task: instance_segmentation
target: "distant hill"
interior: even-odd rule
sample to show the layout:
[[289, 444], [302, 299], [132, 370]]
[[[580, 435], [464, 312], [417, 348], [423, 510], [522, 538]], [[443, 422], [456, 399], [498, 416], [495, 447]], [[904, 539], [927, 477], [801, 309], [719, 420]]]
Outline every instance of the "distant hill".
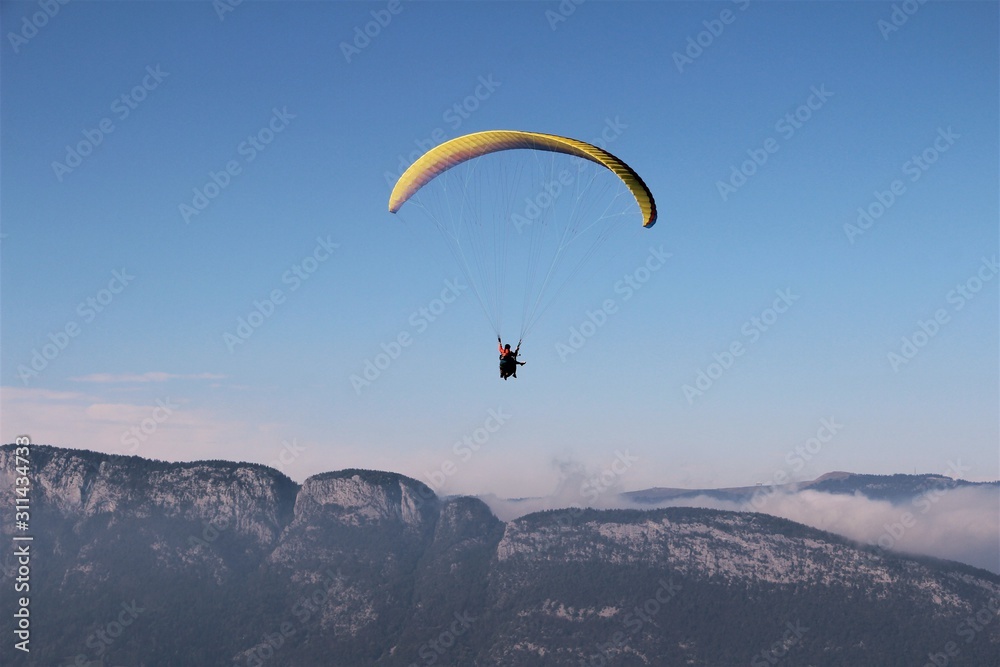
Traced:
[[[394, 473], [351, 469], [317, 475], [298, 484], [266, 466], [225, 462], [171, 463], [34, 445], [31, 450], [31, 654], [13, 650], [14, 595], [0, 596], [0, 662], [4, 665], [174, 667], [180, 665], [381, 666], [778, 665], [997, 665], [1000, 652], [1000, 576], [953, 562], [899, 556], [856, 545], [835, 535], [763, 514], [688, 508], [641, 510], [554, 510], [501, 523], [478, 498], [440, 499], [423, 483]], [[12, 446], [0, 446], [0, 494], [12, 499], [15, 474]], [[1, 587], [10, 591], [17, 573], [16, 563], [5, 557]], [[7, 545], [16, 527], [6, 519], [1, 530]], [[887, 481], [855, 481], [873, 488]]]
[[747, 501], [762, 490], [776, 490], [791, 493], [805, 489], [836, 494], [859, 494], [872, 499], [903, 502], [934, 489], [979, 488], [1000, 488], [1000, 481], [978, 483], [932, 474], [910, 475], [906, 474], [878, 475], [843, 472], [830, 472], [812, 481], [770, 486], [757, 486], [711, 489], [686, 489], [658, 487], [623, 493], [622, 497], [637, 503], [654, 505], [673, 499], [705, 496], [739, 503]]

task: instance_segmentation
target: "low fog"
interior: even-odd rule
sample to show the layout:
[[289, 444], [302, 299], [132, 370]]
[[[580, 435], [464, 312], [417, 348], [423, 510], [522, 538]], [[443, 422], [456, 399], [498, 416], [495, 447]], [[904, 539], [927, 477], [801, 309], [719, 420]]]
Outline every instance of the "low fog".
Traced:
[[554, 493], [546, 497], [511, 500], [486, 495], [481, 497], [500, 519], [506, 521], [538, 511], [574, 507], [590, 507], [598, 509], [651, 509], [665, 507], [695, 507], [734, 511], [755, 511], [780, 517], [844, 536], [855, 541], [882, 549], [954, 560], [1000, 574], [1000, 486], [995, 485], [947, 490], [934, 489], [896, 504], [885, 500], [874, 500], [863, 495], [834, 494], [807, 490], [786, 491], [764, 486], [750, 498], [740, 501], [728, 501], [705, 495], [667, 500], [656, 504], [635, 503], [622, 496], [618, 476], [589, 474], [581, 463], [560, 460], [557, 464], [561, 480]]

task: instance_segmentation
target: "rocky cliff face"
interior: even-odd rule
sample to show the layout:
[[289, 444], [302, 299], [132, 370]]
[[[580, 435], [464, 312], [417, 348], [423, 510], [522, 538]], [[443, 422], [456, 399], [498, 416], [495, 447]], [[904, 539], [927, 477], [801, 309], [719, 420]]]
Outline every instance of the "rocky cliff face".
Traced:
[[[491, 570], [490, 607], [506, 609], [510, 636], [522, 638], [518, 643], [492, 646], [488, 655], [499, 664], [619, 664], [749, 664], [754, 657], [776, 665], [760, 652], [784, 636], [786, 622], [811, 628], [811, 635], [796, 638], [797, 658], [788, 664], [924, 664], [931, 647], [955, 641], [961, 619], [982, 612], [992, 619], [1000, 609], [1000, 577], [955, 563], [892, 557], [825, 532], [767, 515], [686, 508], [646, 511], [561, 510], [530, 515], [507, 524]], [[929, 648], [925, 653], [889, 645], [888, 635], [921, 627], [910, 639]], [[997, 622], [976, 648], [995, 650], [1000, 643]], [[769, 636], [777, 639], [752, 652], [746, 650]], [[844, 612], [854, 616], [844, 624], [831, 618]]]
[[[347, 470], [313, 476], [300, 485], [264, 466], [224, 462], [170, 463], [37, 446], [32, 448], [32, 654], [12, 650], [10, 641], [0, 647], [0, 663], [18, 665], [123, 664], [134, 665], [535, 665], [764, 664], [862, 665], [923, 664], [941, 652], [951, 665], [994, 665], [1000, 646], [1000, 577], [956, 563], [903, 558], [860, 547], [825, 532], [761, 514], [678, 508], [643, 511], [556, 510], [501, 523], [479, 499], [439, 499], [422, 483], [390, 472]], [[0, 447], [0, 495], [13, 497], [13, 447]], [[0, 631], [11, 637], [14, 602], [4, 595]], [[8, 558], [0, 586], [12, 586], [14, 570]], [[7, 541], [15, 526], [4, 520], [1, 535]]]
[[[169, 463], [137, 458], [34, 446], [32, 450], [33, 480], [32, 496], [37, 504], [73, 522], [81, 522], [104, 515], [120, 518], [170, 517], [188, 521], [227, 524], [233, 531], [258, 540], [262, 546], [273, 543], [287, 522], [299, 486], [282, 474], [266, 466], [225, 462]], [[3, 447], [0, 452], [0, 488], [10, 489], [13, 484], [14, 468], [13, 448]]]

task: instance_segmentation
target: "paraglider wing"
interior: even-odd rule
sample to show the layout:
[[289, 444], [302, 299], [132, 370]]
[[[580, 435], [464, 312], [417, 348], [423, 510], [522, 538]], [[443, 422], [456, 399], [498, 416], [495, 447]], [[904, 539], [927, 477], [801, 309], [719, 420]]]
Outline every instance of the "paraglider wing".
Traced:
[[394, 213], [422, 187], [443, 172], [459, 164], [480, 156], [501, 151], [519, 149], [533, 149], [567, 154], [589, 160], [605, 167], [617, 175], [634, 196], [642, 214], [643, 226], [649, 228], [656, 222], [657, 213], [652, 194], [640, 177], [626, 164], [609, 152], [585, 142], [549, 134], [506, 130], [495, 130], [469, 134], [445, 142], [425, 153], [404, 172], [395, 185], [389, 201], [389, 211]]

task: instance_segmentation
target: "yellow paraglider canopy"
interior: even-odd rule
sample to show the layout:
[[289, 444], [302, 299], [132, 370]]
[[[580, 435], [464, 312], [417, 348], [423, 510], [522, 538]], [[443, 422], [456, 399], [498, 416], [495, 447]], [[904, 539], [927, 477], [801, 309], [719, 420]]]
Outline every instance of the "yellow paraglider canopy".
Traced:
[[443, 172], [457, 165], [477, 157], [500, 151], [520, 149], [533, 149], [567, 154], [589, 160], [605, 167], [617, 175], [633, 194], [642, 214], [643, 227], [651, 227], [656, 221], [657, 213], [652, 194], [640, 177], [625, 163], [607, 151], [582, 141], [550, 134], [508, 130], [492, 130], [465, 135], [445, 142], [427, 152], [411, 165], [398, 180], [390, 196], [389, 211], [394, 213], [422, 187]]

